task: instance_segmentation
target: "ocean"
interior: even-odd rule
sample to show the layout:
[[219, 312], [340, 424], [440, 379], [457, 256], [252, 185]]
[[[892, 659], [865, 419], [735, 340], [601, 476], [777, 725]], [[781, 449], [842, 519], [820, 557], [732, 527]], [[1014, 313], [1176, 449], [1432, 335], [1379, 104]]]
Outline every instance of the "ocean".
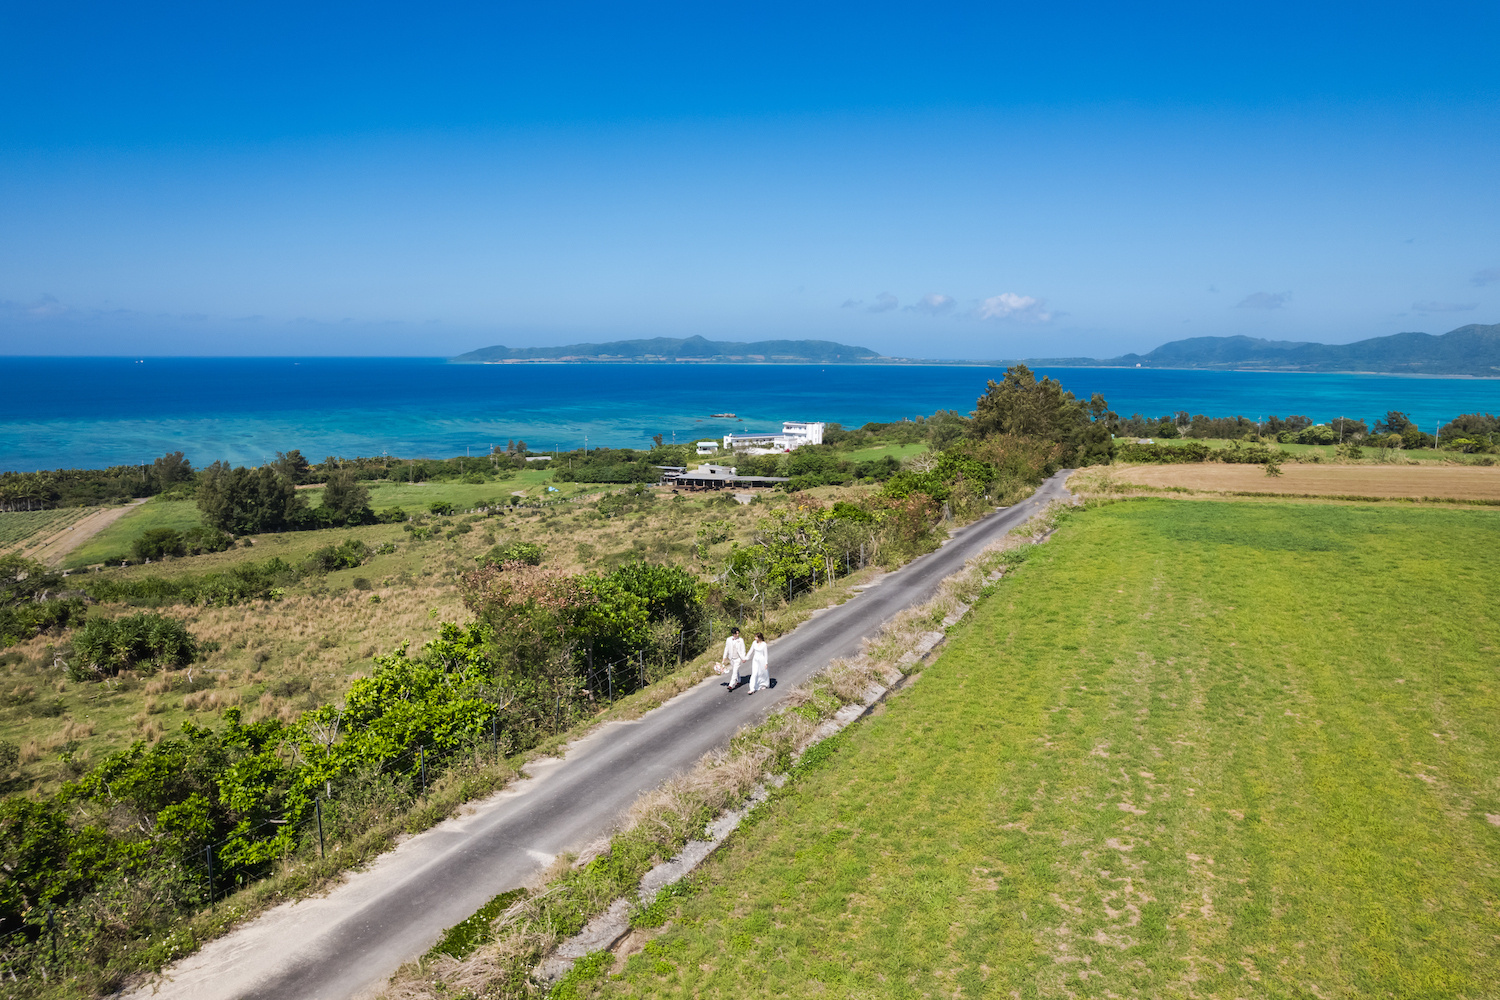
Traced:
[[[329, 455], [431, 457], [484, 453], [517, 438], [535, 451], [588, 446], [644, 447], [656, 433], [680, 442], [741, 431], [777, 430], [782, 420], [819, 420], [853, 426], [953, 409], [969, 412], [989, 379], [1001, 379], [1004, 369], [969, 366], [665, 365], [454, 365], [423, 358], [0, 358], [0, 471], [78, 468], [149, 462], [165, 452], [181, 450], [198, 466], [220, 459], [256, 465], [295, 447], [316, 462]], [[1372, 421], [1392, 409], [1405, 411], [1427, 431], [1463, 412], [1500, 411], [1500, 381], [1367, 375], [1298, 374], [1145, 369], [1038, 368], [1084, 399], [1101, 392], [1117, 413], [1157, 416], [1181, 410], [1218, 416], [1307, 415], [1320, 422], [1342, 415]], [[712, 418], [731, 411], [736, 419]]]

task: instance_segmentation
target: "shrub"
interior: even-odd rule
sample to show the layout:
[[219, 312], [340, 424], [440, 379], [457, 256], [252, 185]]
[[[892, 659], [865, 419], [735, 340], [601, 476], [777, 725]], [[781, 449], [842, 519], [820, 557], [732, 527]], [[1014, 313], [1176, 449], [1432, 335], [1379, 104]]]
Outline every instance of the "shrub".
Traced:
[[183, 533], [182, 538], [187, 555], [194, 555], [224, 551], [234, 546], [234, 539], [232, 535], [207, 526], [198, 526]]
[[494, 546], [487, 553], [475, 558], [480, 564], [502, 565], [506, 563], [521, 563], [532, 566], [540, 565], [543, 559], [544, 549], [540, 544], [528, 542], [513, 542]]
[[161, 665], [182, 666], [193, 661], [197, 654], [196, 642], [181, 622], [158, 614], [143, 613], [112, 619], [95, 618], [87, 622], [73, 637], [75, 656], [69, 670], [70, 677], [76, 680], [99, 679], [129, 669], [144, 665], [153, 669]]
[[132, 551], [135, 558], [140, 561], [159, 560], [168, 556], [182, 556], [186, 554], [186, 546], [182, 534], [171, 528], [154, 528], [144, 532], [132, 542]]
[[336, 546], [330, 545], [319, 549], [309, 555], [303, 566], [311, 572], [330, 572], [334, 570], [359, 567], [368, 557], [371, 551], [361, 539], [351, 538]]
[[296, 570], [278, 557], [259, 563], [247, 563], [224, 571], [192, 576], [167, 577], [147, 576], [130, 579], [108, 579], [86, 582], [83, 587], [95, 600], [153, 606], [175, 603], [215, 606], [223, 606], [272, 597], [277, 586], [295, 580], [298, 575]]

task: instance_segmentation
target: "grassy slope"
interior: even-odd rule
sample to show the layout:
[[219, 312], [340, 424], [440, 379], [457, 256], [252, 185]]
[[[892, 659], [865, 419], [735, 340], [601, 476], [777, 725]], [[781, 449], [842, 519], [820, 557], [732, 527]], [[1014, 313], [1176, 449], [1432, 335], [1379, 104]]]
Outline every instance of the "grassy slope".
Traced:
[[879, 445], [858, 449], [845, 453], [841, 453], [839, 457], [852, 462], [859, 462], [876, 460], [889, 456], [904, 460], [928, 450], [928, 445], [925, 441], [907, 444], [899, 444]]
[[115, 557], [129, 556], [132, 541], [148, 530], [159, 528], [169, 528], [181, 531], [201, 525], [201, 515], [193, 501], [176, 500], [172, 501], [151, 500], [125, 514], [69, 554], [64, 561], [64, 568], [70, 569], [93, 564]]
[[[446, 501], [465, 508], [482, 499], [505, 501], [515, 491], [524, 491], [531, 495], [539, 495], [552, 476], [549, 471], [526, 469], [509, 478], [481, 484], [447, 483], [378, 483], [371, 486], [371, 506], [377, 510], [400, 506], [410, 514], [424, 514], [431, 502]], [[69, 555], [65, 561], [65, 569], [91, 565], [113, 556], [129, 554], [131, 542], [146, 530], [163, 527], [184, 530], [200, 525], [202, 521], [194, 501], [168, 501], [154, 500], [125, 515]], [[308, 502], [315, 507], [321, 503], [321, 490], [306, 490]]]
[[[0, 774], [0, 794], [34, 788], [47, 792], [67, 775], [58, 750], [76, 741], [79, 762], [87, 764], [139, 737], [177, 731], [185, 720], [212, 725], [227, 705], [240, 704], [248, 719], [277, 715], [289, 719], [310, 706], [339, 700], [351, 679], [370, 670], [371, 658], [409, 640], [414, 650], [436, 634], [440, 619], [464, 619], [456, 575], [475, 566], [475, 558], [498, 542], [533, 540], [545, 546], [547, 564], [575, 571], [606, 568], [634, 558], [676, 561], [703, 573], [720, 564], [732, 541], [718, 543], [705, 563], [692, 554], [698, 523], [704, 520], [729, 521], [733, 540], [744, 544], [764, 510], [702, 497], [678, 501], [661, 498], [645, 512], [600, 519], [591, 502], [522, 509], [493, 517], [427, 518], [437, 537], [418, 542], [398, 524], [259, 535], [252, 546], [154, 564], [103, 570], [109, 577], [198, 574], [275, 556], [297, 565], [316, 549], [355, 536], [373, 548], [392, 541], [397, 551], [373, 556], [360, 567], [309, 577], [289, 588], [285, 600], [221, 608], [167, 607], [161, 612], [184, 621], [196, 637], [222, 646], [190, 671], [107, 684], [67, 681], [53, 654], [66, 648], [66, 637], [45, 635], [0, 654], [0, 738], [22, 747], [22, 769], [9, 780]], [[108, 617], [133, 609], [103, 605], [89, 613]], [[433, 488], [458, 503], [450, 487], [440, 484]], [[449, 531], [467, 524], [473, 530], [448, 539]]]
[[789, 786], [705, 868], [706, 888], [682, 901], [678, 920], [605, 991], [633, 996], [1227, 996], [1490, 995], [1499, 989], [1500, 832], [1485, 815], [1500, 813], [1500, 695], [1494, 682], [1500, 569], [1490, 557], [1500, 524], [1495, 512], [1136, 501], [1081, 514], [956, 630], [954, 645], [882, 714], [854, 730], [832, 760]]

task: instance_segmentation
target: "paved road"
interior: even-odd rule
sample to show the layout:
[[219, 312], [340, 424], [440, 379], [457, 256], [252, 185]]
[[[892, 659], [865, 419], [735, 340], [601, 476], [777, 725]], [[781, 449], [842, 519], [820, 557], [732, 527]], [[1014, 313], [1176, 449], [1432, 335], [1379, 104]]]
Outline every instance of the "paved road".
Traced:
[[[730, 694], [712, 677], [636, 721], [609, 724], [569, 747], [564, 760], [540, 762], [528, 769], [530, 776], [483, 802], [473, 812], [414, 837], [322, 897], [282, 905], [172, 967], [154, 996], [200, 1000], [348, 1000], [375, 994], [400, 965], [428, 949], [444, 929], [468, 917], [493, 896], [523, 884], [562, 851], [575, 850], [606, 834], [638, 796], [693, 765], [704, 753], [725, 743], [742, 725], [761, 719], [787, 692], [835, 658], [856, 654], [861, 640], [901, 610], [924, 601], [967, 560], [1054, 499], [1066, 497], [1060, 472], [1026, 501], [966, 527], [940, 549], [911, 563], [859, 596], [811, 620], [771, 645], [771, 665], [778, 687], [755, 695]], [[149, 985], [131, 997], [152, 996]]]

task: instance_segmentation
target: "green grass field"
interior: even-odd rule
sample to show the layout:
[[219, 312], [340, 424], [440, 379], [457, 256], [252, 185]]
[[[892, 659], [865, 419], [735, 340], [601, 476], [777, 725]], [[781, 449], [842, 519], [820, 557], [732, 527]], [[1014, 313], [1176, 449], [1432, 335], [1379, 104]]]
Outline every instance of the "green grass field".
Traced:
[[903, 460], [924, 452], [928, 450], [928, 444], [924, 442], [906, 444], [895, 444], [872, 446], [841, 454], [840, 457], [852, 462], [872, 461], [888, 456]]
[[51, 534], [64, 528], [92, 512], [93, 508], [63, 508], [37, 511], [0, 511], [0, 553], [40, 536]]
[[1474, 997], [1500, 994], [1500, 630], [1493, 598], [1500, 590], [1500, 513], [1147, 500], [1079, 512], [959, 626], [942, 656], [879, 713], [846, 733], [838, 750], [778, 793], [701, 869], [701, 888], [677, 901], [675, 918], [619, 976], [586, 991], [609, 996], [1039, 997]]
[[[426, 514], [429, 503], [446, 501], [465, 509], [480, 500], [506, 501], [513, 491], [525, 491], [532, 496], [540, 496], [552, 478], [549, 470], [526, 469], [507, 479], [481, 484], [447, 483], [374, 483], [370, 489], [370, 504], [375, 511], [399, 506], [411, 514]], [[172, 501], [152, 500], [120, 518], [67, 556], [63, 566], [70, 569], [94, 564], [111, 557], [129, 554], [132, 541], [150, 528], [190, 529], [203, 523], [194, 501]], [[588, 487], [578, 484], [560, 484], [562, 488], [555, 496], [570, 496]], [[321, 505], [321, 490], [307, 490], [307, 501], [313, 506]], [[36, 512], [40, 514], [58, 514], [62, 512]], [[0, 520], [0, 531], [4, 531], [4, 522]]]
[[159, 528], [169, 528], [181, 531], [196, 527], [202, 523], [201, 516], [194, 501], [153, 499], [134, 508], [67, 555], [63, 561], [64, 568], [70, 569], [95, 564], [107, 559], [129, 556], [132, 542], [147, 530]]

